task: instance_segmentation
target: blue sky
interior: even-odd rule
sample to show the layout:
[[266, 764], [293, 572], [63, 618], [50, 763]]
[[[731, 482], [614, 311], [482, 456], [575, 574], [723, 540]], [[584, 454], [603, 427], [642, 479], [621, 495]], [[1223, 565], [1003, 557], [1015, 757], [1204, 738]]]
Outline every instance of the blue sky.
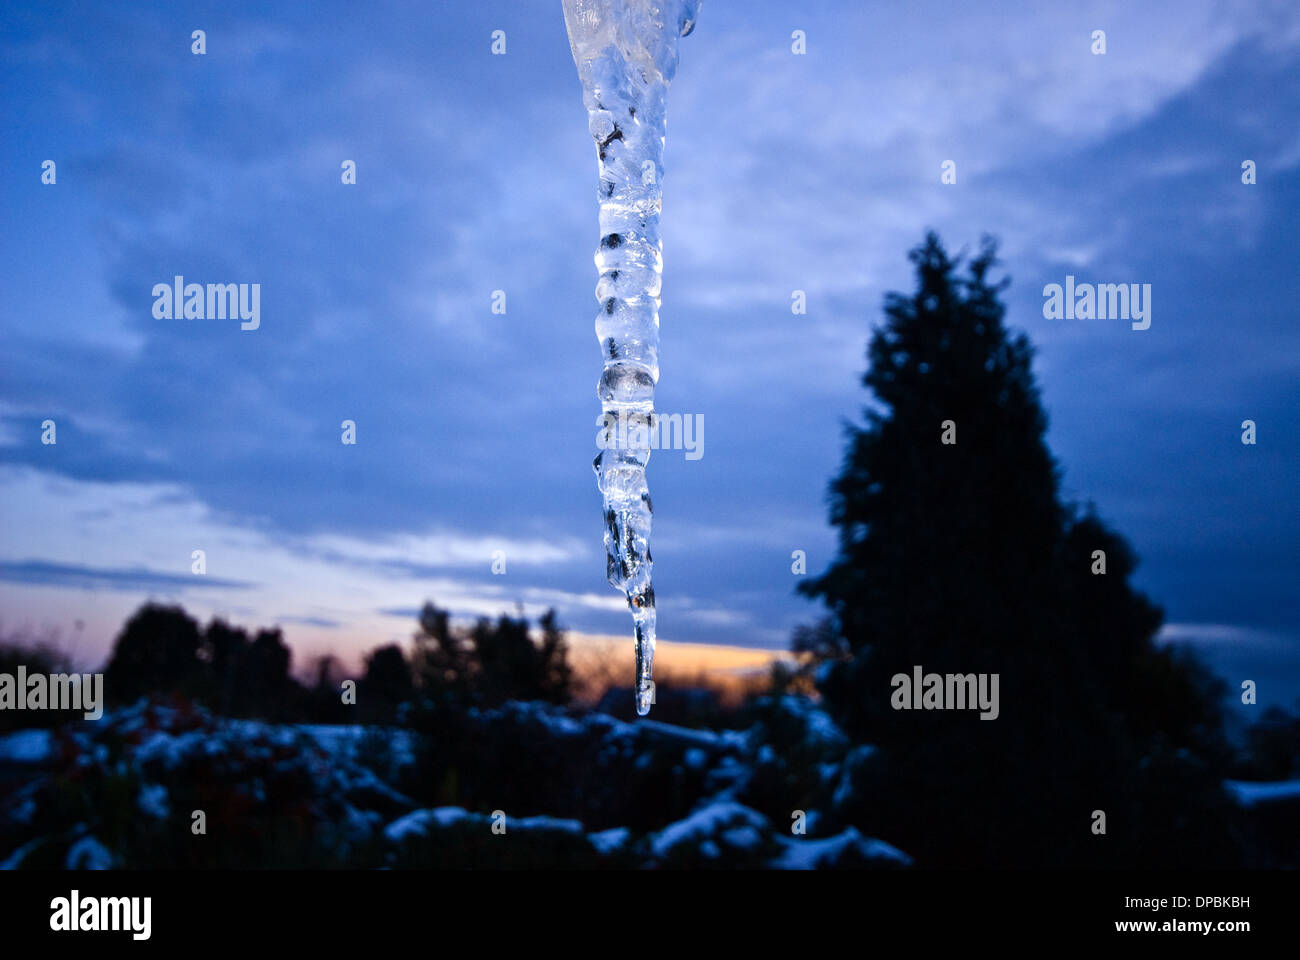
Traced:
[[[93, 660], [132, 608], [151, 595], [254, 626], [280, 622], [298, 653], [354, 651], [410, 635], [410, 612], [428, 597], [462, 616], [555, 606], [580, 634], [630, 637], [629, 615], [604, 578], [599, 497], [593, 479], [600, 351], [594, 335], [595, 159], [558, 1], [314, 4], [270, 14], [257, 3], [7, 4], [4, 11], [0, 229], [0, 610], [6, 626], [57, 625]], [[778, 648], [819, 609], [794, 595], [790, 553], [802, 548], [814, 573], [832, 559], [824, 492], [842, 454], [841, 423], [861, 411], [863, 348], [886, 291], [911, 286], [905, 253], [933, 226], [954, 250], [996, 234], [1010, 278], [1009, 323], [1030, 333], [1067, 496], [1093, 501], [1143, 557], [1137, 582], [1167, 609], [1167, 637], [1196, 643], [1230, 676], [1262, 680], [1261, 697], [1291, 701], [1300, 690], [1300, 511], [1296, 511], [1300, 164], [1300, 10], [1292, 3], [1004, 4], [706, 3], [670, 93], [663, 224], [665, 258], [659, 410], [705, 416], [704, 458], [661, 451], [650, 462], [660, 634], [668, 641]], [[237, 321], [154, 319], [151, 286], [179, 274], [191, 281], [261, 283], [261, 329], [243, 333]], [[1137, 333], [1121, 320], [1043, 320], [1042, 287], [1077, 280], [1152, 284], [1152, 328]], [[190, 574], [191, 550], [207, 551], [207, 577]], [[1258, 445], [1239, 443], [1244, 418], [1258, 422]], [[207, 55], [190, 54], [191, 30], [207, 31]], [[39, 443], [44, 418], [57, 421], [58, 444]], [[342, 420], [357, 421], [358, 444], [340, 444]], [[340, 184], [341, 161], [357, 162], [357, 185]], [[808, 314], [791, 314], [791, 291], [807, 292]], [[41, 185], [43, 160], [57, 161], [57, 185]], [[491, 55], [491, 32], [506, 31], [507, 55]], [[1107, 54], [1090, 53], [1092, 30], [1106, 30]], [[1258, 164], [1258, 184], [1240, 183], [1244, 159]], [[807, 32], [807, 55], [790, 52], [794, 29]], [[940, 184], [942, 161], [956, 162], [957, 184]], [[507, 574], [491, 574], [492, 551], [505, 551]], [[505, 315], [490, 311], [495, 289], [508, 295]]]

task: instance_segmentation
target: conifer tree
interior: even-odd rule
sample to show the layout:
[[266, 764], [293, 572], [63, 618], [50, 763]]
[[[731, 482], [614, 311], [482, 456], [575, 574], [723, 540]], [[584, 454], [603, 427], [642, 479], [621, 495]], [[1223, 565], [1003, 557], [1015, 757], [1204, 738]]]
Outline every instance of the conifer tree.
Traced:
[[[1213, 771], [1224, 756], [1215, 686], [1197, 666], [1154, 644], [1163, 614], [1129, 584], [1137, 557], [1092, 511], [1061, 503], [1058, 468], [1045, 442], [1047, 423], [1031, 367], [1033, 351], [1025, 335], [1007, 331], [1000, 294], [1008, 282], [991, 280], [997, 249], [989, 240], [963, 270], [932, 233], [910, 255], [918, 279], [914, 294], [887, 296], [884, 323], [871, 336], [864, 384], [875, 396], [862, 425], [851, 428], [846, 459], [831, 487], [831, 518], [839, 533], [839, 553], [827, 571], [800, 588], [828, 604], [832, 627], [814, 650], [823, 659], [816, 674], [829, 711], [854, 739], [882, 747], [861, 802], [866, 824], [929, 863], [978, 864], [1116, 863], [1154, 850], [1167, 859], [1225, 857], [1224, 823], [1192, 831], [1195, 812], [1219, 811], [1223, 798]], [[892, 677], [924, 673], [998, 675], [998, 717], [982, 721], [977, 710], [896, 710]], [[1091, 832], [1091, 812], [1107, 810], [1109, 838]], [[1105, 573], [1096, 572], [1095, 550], [1105, 553]], [[1176, 780], [1178, 796], [1162, 796]], [[1157, 792], [1166, 808], [1151, 806]]]

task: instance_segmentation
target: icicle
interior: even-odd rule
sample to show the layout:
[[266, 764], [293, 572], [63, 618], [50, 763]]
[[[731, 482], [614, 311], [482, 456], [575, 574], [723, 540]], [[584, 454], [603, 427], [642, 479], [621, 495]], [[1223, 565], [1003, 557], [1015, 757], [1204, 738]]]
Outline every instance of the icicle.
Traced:
[[604, 501], [607, 577], [612, 585], [624, 591], [636, 626], [636, 712], [646, 716], [654, 699], [653, 666], [656, 627], [649, 544], [652, 510], [645, 473], [650, 454], [649, 429], [653, 415], [654, 388], [658, 379], [659, 308], [662, 262], [659, 223], [667, 89], [676, 69], [678, 40], [692, 31], [701, 0], [562, 0], [567, 29], [598, 154], [600, 244], [594, 259], [598, 268], [596, 333], [604, 351], [605, 367], [597, 388], [606, 420], [604, 439], [594, 465]]

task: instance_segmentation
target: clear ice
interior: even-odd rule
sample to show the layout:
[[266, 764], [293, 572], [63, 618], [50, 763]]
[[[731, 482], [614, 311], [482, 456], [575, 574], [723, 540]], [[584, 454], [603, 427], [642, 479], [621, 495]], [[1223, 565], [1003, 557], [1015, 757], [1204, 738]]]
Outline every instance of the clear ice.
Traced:
[[653, 513], [645, 473], [650, 454], [648, 426], [653, 416], [654, 389], [658, 379], [659, 316], [662, 258], [659, 226], [668, 87], [676, 71], [679, 39], [693, 30], [701, 0], [562, 0], [565, 20], [598, 158], [600, 244], [594, 258], [599, 276], [595, 295], [601, 306], [594, 325], [604, 353], [604, 370], [598, 385], [609, 440], [593, 463], [603, 497], [608, 581], [625, 592], [635, 625], [637, 714], [647, 716], [654, 698], [653, 669], [656, 621], [649, 537]]

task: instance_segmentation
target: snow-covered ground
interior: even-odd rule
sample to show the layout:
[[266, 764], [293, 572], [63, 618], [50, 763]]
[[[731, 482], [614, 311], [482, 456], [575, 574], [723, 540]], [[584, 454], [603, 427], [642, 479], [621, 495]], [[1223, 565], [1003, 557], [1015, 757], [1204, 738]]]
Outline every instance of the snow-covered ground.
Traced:
[[[807, 810], [796, 834], [788, 807], [760, 801], [756, 783], [789, 780], [788, 759], [758, 732], [685, 729], [656, 721], [625, 723], [601, 714], [577, 714], [536, 703], [512, 703], [492, 712], [469, 711], [456, 731], [433, 732], [457, 747], [467, 737], [476, 743], [468, 755], [487, 765], [513, 749], [540, 766], [519, 772], [511, 787], [528, 788], [542, 770], [553, 782], [500, 810], [489, 805], [423, 804], [413, 798], [428, 785], [454, 796], [475, 773], [460, 760], [422, 752], [422, 738], [411, 730], [356, 726], [280, 725], [215, 717], [202, 710], [140, 703], [89, 722], [52, 730], [26, 730], [0, 737], [0, 766], [12, 790], [0, 803], [0, 867], [47, 866], [94, 869], [119, 866], [236, 864], [257, 867], [272, 850], [284, 865], [281, 834], [309, 843], [313, 864], [350, 866], [524, 865], [749, 866], [803, 869], [824, 866], [905, 866], [907, 855], [848, 826], [817, 836], [822, 812]], [[773, 707], [799, 734], [797, 748], [812, 757], [810, 784], [830, 797], [858, 755], [826, 716], [805, 701], [787, 697]], [[567, 781], [583, 776], [608, 792], [608, 802], [575, 802]], [[638, 802], [643, 792], [666, 788], [667, 803]], [[437, 767], [433, 780], [421, 778], [421, 763]], [[196, 811], [202, 811], [203, 833], [195, 830]], [[608, 823], [624, 809], [628, 822]], [[221, 837], [238, 838], [223, 851]]]
[[43, 728], [17, 731], [0, 737], [0, 763], [32, 764], [46, 762], [51, 755], [52, 732]]
[[1260, 782], [1234, 781], [1230, 780], [1223, 784], [1235, 798], [1239, 805], [1248, 809], [1281, 801], [1300, 801], [1300, 780]]
[[[816, 868], [909, 866], [908, 854], [854, 826], [874, 748], [853, 744], [817, 706], [799, 697], [771, 700], [749, 730], [714, 732], [643, 720], [629, 724], [599, 713], [580, 714], [532, 702], [440, 719], [428, 732], [349, 725], [280, 725], [215, 717], [201, 709], [140, 704], [54, 730], [25, 730], [0, 736], [0, 867], [108, 868], [161, 866], [526, 867], [550, 866]], [[1300, 780], [1271, 783], [1226, 782], [1226, 787], [1244, 810], [1300, 801]]]

